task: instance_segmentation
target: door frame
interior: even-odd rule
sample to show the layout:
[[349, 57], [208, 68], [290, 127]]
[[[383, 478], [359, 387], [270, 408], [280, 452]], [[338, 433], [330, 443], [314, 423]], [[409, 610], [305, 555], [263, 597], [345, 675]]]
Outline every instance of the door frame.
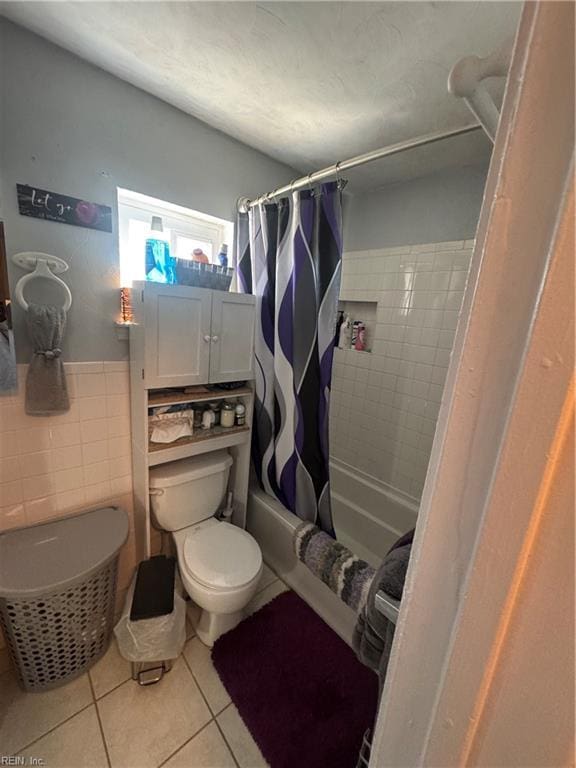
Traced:
[[516, 40], [501, 118], [487, 181], [465, 297], [447, 377], [402, 603], [372, 746], [370, 768], [472, 765], [490, 690], [494, 688], [504, 641], [512, 626], [526, 569], [538, 538], [538, 528], [553, 481], [557, 460], [573, 421], [574, 317], [573, 271], [574, 49], [574, 5], [561, 2], [526, 2]]

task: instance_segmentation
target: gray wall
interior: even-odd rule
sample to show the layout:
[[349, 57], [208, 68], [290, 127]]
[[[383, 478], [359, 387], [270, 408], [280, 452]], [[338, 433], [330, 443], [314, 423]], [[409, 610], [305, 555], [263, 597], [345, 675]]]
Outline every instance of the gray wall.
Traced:
[[448, 170], [405, 182], [392, 184], [378, 190], [353, 196], [347, 201], [344, 218], [344, 248], [350, 251], [474, 238], [481, 205], [487, 171], [487, 167], [465, 167]]
[[[66, 361], [113, 360], [127, 357], [128, 343], [117, 341], [113, 325], [119, 306], [119, 268], [117, 232], [110, 234], [19, 216], [16, 201], [16, 183], [26, 183], [114, 207], [115, 213], [117, 185], [227, 219], [235, 219], [235, 202], [240, 195], [254, 196], [291, 180], [296, 174], [293, 170], [246, 146], [11, 23], [0, 20], [0, 102], [4, 99], [2, 137], [0, 211], [5, 221], [8, 255], [24, 250], [42, 250], [65, 258], [71, 267], [65, 277], [75, 298], [70, 313], [64, 348]], [[15, 326], [18, 360], [27, 361], [30, 350], [21, 310], [15, 308]], [[23, 274], [18, 268], [10, 266], [12, 284]]]

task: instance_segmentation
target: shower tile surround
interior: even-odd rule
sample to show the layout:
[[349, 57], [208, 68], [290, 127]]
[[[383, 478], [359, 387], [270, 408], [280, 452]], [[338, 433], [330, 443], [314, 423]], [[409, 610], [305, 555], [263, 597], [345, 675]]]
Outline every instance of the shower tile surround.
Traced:
[[377, 303], [375, 326], [367, 329], [371, 353], [339, 349], [335, 351], [330, 414], [330, 452], [332, 458], [418, 502], [422, 492], [448, 365], [466, 282], [474, 241], [466, 240], [371, 250], [348, 252], [343, 255], [342, 278], [340, 300], [348, 309], [366, 302]]
[[[88, 362], [84, 363], [64, 363], [72, 408], [67, 413], [48, 417], [28, 416], [24, 409], [24, 385], [27, 365], [18, 365], [19, 387], [17, 395], [0, 397], [0, 531], [55, 519], [82, 509], [115, 504], [126, 510], [130, 519], [130, 535], [120, 557], [117, 606], [121, 605], [135, 566], [132, 483], [128, 362]], [[0, 672], [8, 666], [7, 651], [0, 631]]]

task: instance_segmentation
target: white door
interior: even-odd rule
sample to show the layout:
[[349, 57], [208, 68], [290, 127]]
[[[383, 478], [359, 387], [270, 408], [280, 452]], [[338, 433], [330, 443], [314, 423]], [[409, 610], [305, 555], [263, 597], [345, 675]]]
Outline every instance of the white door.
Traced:
[[214, 291], [212, 302], [212, 329], [210, 367], [210, 382], [223, 382], [253, 379], [254, 330], [255, 316], [255, 297], [250, 295]]
[[146, 338], [144, 378], [146, 387], [180, 386], [207, 383], [209, 378], [211, 337], [211, 314], [212, 294], [210, 290], [183, 286], [164, 285], [151, 283], [144, 288], [144, 307]]

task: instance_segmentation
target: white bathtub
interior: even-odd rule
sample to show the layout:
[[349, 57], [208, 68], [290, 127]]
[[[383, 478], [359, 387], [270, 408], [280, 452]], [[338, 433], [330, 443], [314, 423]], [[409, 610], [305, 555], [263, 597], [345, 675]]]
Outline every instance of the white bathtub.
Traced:
[[[338, 539], [361, 557], [376, 565], [397, 537], [415, 525], [417, 510], [416, 505], [365, 477], [360, 477], [339, 463], [331, 467], [332, 496], [334, 520]], [[254, 486], [250, 488], [247, 513], [247, 528], [258, 541], [266, 561], [290, 587], [300, 595], [346, 642], [350, 643], [356, 618], [354, 612], [346, 605], [322, 582], [313, 575], [295, 556], [292, 541], [293, 531], [301, 521], [258, 487]]]
[[415, 526], [418, 512], [418, 501], [341, 462], [335, 460], [330, 463], [332, 514], [338, 540], [357, 555], [373, 565], [378, 565], [386, 553], [398, 537]]

